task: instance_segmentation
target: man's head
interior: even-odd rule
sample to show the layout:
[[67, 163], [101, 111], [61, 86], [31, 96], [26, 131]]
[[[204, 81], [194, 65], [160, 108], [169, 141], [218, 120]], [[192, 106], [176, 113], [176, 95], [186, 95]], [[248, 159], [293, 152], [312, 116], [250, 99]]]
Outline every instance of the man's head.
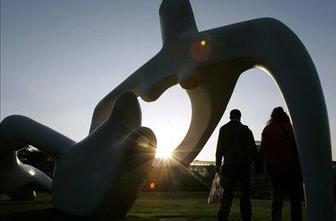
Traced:
[[232, 111], [231, 109], [230, 115], [230, 119], [233, 120], [239, 120], [240, 122], [241, 116], [241, 112], [237, 109], [233, 109]]

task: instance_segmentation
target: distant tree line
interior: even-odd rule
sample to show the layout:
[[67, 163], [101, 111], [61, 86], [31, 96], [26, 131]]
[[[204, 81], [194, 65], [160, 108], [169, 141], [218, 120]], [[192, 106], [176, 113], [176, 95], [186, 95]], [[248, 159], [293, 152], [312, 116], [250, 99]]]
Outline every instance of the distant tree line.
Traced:
[[[192, 164], [187, 167], [180, 166], [175, 164], [168, 161], [162, 163], [153, 168], [151, 172], [148, 177], [147, 182], [143, 189], [145, 191], [170, 192], [195, 192], [199, 191], [202, 192], [206, 192], [210, 191], [213, 179], [215, 175], [216, 169], [214, 164], [202, 165], [194, 165]], [[269, 198], [271, 189], [269, 178], [265, 175], [259, 176], [253, 173], [251, 175], [251, 193], [252, 197], [259, 198]], [[239, 187], [238, 185], [237, 191]]]

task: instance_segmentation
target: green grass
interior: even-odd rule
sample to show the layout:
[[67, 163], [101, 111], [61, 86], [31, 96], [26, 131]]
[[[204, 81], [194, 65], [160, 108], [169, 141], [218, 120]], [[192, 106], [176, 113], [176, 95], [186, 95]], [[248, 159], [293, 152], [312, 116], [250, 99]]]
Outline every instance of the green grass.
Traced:
[[[126, 219], [127, 221], [136, 220], [157, 221], [166, 220], [162, 218], [172, 218], [167, 220], [184, 220], [194, 220], [201, 221], [216, 220], [216, 215], [219, 204], [207, 204], [207, 199], [208, 193], [189, 193], [185, 192], [183, 193], [141, 193], [139, 197], [130, 211]], [[253, 217], [255, 221], [266, 221], [270, 220], [270, 210], [271, 200], [258, 200], [252, 199]], [[233, 221], [240, 221], [239, 200], [235, 199], [232, 206], [230, 220]], [[290, 220], [289, 209], [289, 205], [286, 200], [283, 210], [283, 221]], [[307, 220], [304, 213], [305, 220]]]
[[[216, 215], [218, 208], [218, 204], [207, 204], [207, 197], [208, 193], [190, 193], [186, 192], [180, 193], [152, 193], [146, 192], [140, 193], [139, 197], [129, 212], [125, 221], [209, 221], [216, 220]], [[0, 206], [1, 220], [7, 221], [26, 220], [45, 220], [49, 221], [60, 220], [64, 221], [83, 220], [83, 218], [71, 216], [57, 211], [52, 206], [51, 196], [47, 194], [39, 194], [38, 198], [33, 201], [21, 202], [17, 202], [1, 199]], [[253, 217], [255, 221], [266, 221], [270, 220], [270, 200], [256, 200], [252, 199]], [[235, 199], [232, 206], [230, 220], [233, 221], [240, 221], [239, 204], [239, 200]], [[290, 220], [289, 215], [289, 206], [286, 200], [283, 211], [283, 221]], [[91, 217], [89, 220], [93, 220]]]

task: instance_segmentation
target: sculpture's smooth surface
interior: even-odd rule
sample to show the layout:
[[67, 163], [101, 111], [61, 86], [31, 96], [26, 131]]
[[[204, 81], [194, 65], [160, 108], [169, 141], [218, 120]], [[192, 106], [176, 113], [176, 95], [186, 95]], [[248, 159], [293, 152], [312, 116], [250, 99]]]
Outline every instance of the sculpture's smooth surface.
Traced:
[[85, 139], [78, 143], [28, 118], [21, 116], [10, 116], [1, 122], [1, 134], [6, 133], [1, 139], [1, 150], [6, 161], [2, 166], [1, 180], [5, 183], [1, 187], [1, 192], [10, 192], [28, 183], [38, 183], [50, 188], [51, 180], [46, 178], [44, 174], [30, 166], [20, 163], [16, 158], [15, 150], [20, 149], [23, 145], [30, 144], [56, 157], [56, 167], [52, 184], [53, 201], [56, 208], [69, 213], [79, 215], [104, 215], [123, 218], [133, 203], [139, 190], [140, 189], [153, 162], [156, 144], [155, 137], [150, 129], [141, 127], [141, 113], [139, 103], [133, 93], [127, 92], [119, 96], [109, 117]]
[[[212, 133], [225, 110], [235, 85], [241, 73], [253, 67], [261, 67], [271, 74], [279, 86], [284, 96], [291, 115], [303, 170], [308, 208], [308, 220], [334, 220], [333, 186], [331, 172], [331, 146], [328, 120], [325, 103], [319, 79], [313, 63], [307, 51], [296, 35], [282, 23], [272, 18], [262, 18], [200, 32], [197, 28], [189, 1], [185, 0], [163, 0], [160, 11], [163, 46], [159, 53], [141, 67], [110, 93], [96, 106], [91, 123], [90, 136], [76, 145], [73, 141], [44, 126], [24, 117], [16, 116], [4, 120], [1, 124], [17, 125], [18, 130], [8, 134], [6, 140], [2, 140], [1, 149], [8, 160], [6, 172], [11, 173], [13, 183], [26, 183], [32, 178], [26, 175], [29, 170], [16, 162], [16, 155], [12, 153], [24, 144], [30, 144], [57, 157], [57, 166], [52, 190], [56, 207], [64, 211], [81, 215], [88, 215], [96, 212], [102, 214], [116, 212], [118, 216], [123, 216], [134, 200], [136, 193], [153, 159], [152, 142], [154, 135], [147, 129], [140, 127], [140, 110], [135, 98], [130, 95], [117, 99], [118, 95], [130, 90], [147, 101], [154, 101], [168, 88], [179, 83], [187, 92], [192, 102], [192, 122], [184, 139], [174, 152], [174, 158], [181, 163], [187, 165], [196, 157]], [[134, 138], [139, 133], [144, 135], [147, 144], [145, 150]], [[144, 163], [148, 162], [130, 178], [126, 173]], [[44, 176], [33, 176], [34, 182], [43, 182]], [[142, 158], [135, 158], [137, 151], [148, 153]], [[124, 183], [132, 184], [124, 189]], [[3, 184], [7, 188], [11, 185]]]
[[188, 131], [184, 139], [174, 152], [174, 157], [180, 162], [187, 165], [197, 156], [217, 125], [226, 107], [236, 83], [241, 73], [254, 67], [260, 67], [266, 70], [274, 78], [281, 90], [291, 115], [300, 156], [303, 171], [308, 208], [308, 215], [310, 220], [333, 220], [334, 213], [333, 192], [333, 184], [331, 172], [331, 147], [328, 117], [320, 82], [314, 65], [304, 46], [295, 33], [282, 23], [272, 18], [265, 18], [248, 21], [205, 31], [198, 32], [190, 4], [187, 0], [163, 0], [160, 10], [161, 28], [163, 43], [162, 49], [151, 59], [106, 96], [96, 107], [92, 118], [91, 131], [99, 125], [108, 115], [116, 97], [125, 90], [130, 90], [147, 101], [154, 101], [168, 88], [178, 83], [188, 92], [192, 105], [192, 120]]

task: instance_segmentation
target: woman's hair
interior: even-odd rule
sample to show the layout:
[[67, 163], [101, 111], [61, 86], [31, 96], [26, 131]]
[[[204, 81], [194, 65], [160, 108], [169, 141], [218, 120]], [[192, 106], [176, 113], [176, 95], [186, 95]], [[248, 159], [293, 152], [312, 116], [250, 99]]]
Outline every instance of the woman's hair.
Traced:
[[273, 121], [283, 122], [285, 121], [289, 121], [289, 118], [287, 114], [283, 109], [282, 107], [278, 107], [274, 108], [271, 114], [271, 120], [270, 118], [269, 123]]

